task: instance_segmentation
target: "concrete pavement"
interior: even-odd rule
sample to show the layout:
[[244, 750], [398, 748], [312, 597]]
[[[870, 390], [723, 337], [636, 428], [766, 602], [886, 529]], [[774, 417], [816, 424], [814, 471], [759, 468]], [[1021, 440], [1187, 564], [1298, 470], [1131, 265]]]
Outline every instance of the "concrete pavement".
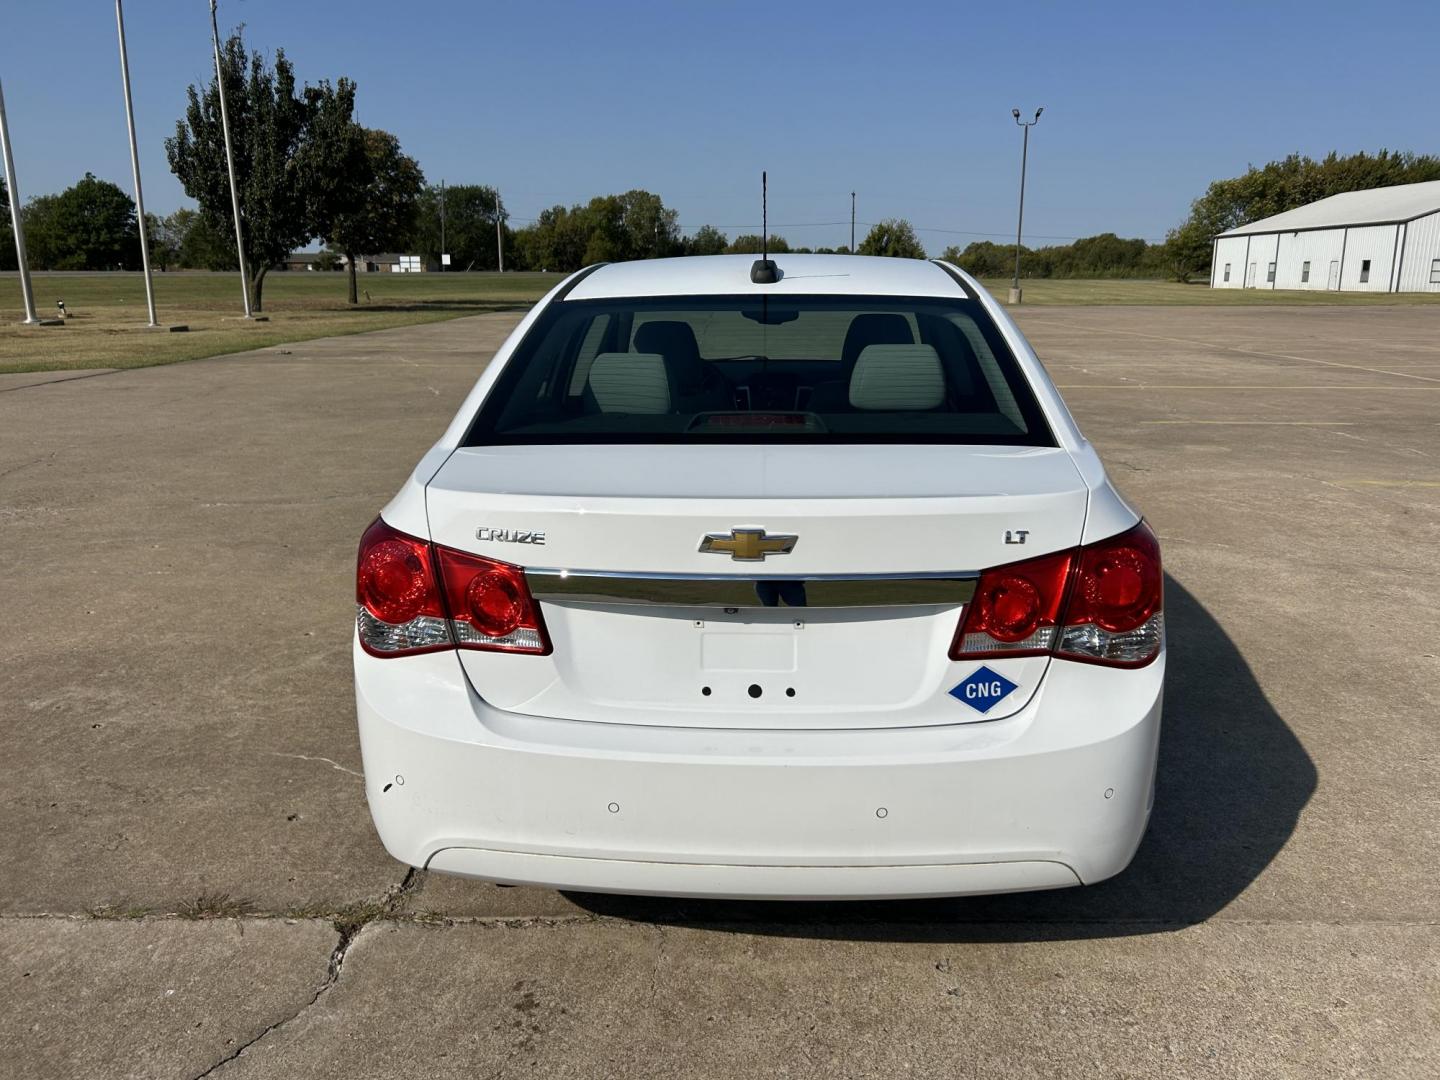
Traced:
[[377, 845], [363, 801], [348, 672], [354, 541], [444, 425], [515, 316], [487, 316], [157, 368], [0, 387], [0, 579], [4, 584], [0, 719], [9, 782], [0, 791], [0, 1062], [26, 1076], [197, 1076], [208, 1070], [270, 1076], [467, 1075], [941, 1075], [1428, 1076], [1440, 1058], [1436, 869], [1440, 574], [1440, 310], [1420, 308], [1022, 309], [1023, 325], [1119, 483], [1156, 525], [1166, 549], [1172, 654], [1158, 804], [1145, 846], [1126, 875], [1088, 890], [914, 904], [780, 906], [571, 896], [406, 873]]

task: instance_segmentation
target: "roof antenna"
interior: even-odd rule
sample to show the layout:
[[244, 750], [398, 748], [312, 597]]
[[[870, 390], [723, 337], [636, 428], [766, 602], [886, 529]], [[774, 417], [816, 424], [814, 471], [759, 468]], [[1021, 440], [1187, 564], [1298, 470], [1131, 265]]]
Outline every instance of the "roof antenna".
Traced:
[[768, 258], [768, 186], [767, 173], [762, 170], [762, 258], [753, 262], [751, 270], [751, 282], [758, 284], [774, 284], [780, 279], [777, 264]]

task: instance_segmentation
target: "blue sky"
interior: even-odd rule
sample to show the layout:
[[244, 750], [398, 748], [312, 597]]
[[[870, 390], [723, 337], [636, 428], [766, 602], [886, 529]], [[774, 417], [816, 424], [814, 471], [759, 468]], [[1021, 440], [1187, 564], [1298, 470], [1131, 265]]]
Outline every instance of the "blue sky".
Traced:
[[[221, 31], [242, 23], [251, 48], [284, 47], [305, 80], [349, 75], [358, 81], [360, 121], [395, 132], [432, 181], [495, 183], [516, 220], [549, 206], [640, 186], [661, 194], [686, 225], [758, 231], [758, 172], [770, 170], [772, 230], [799, 244], [847, 242], [850, 190], [858, 191], [861, 222], [902, 215], [917, 225], [929, 250], [1013, 232], [1021, 138], [1009, 110], [1046, 108], [1032, 139], [1026, 206], [1027, 243], [1113, 231], [1125, 236], [1162, 237], [1209, 181], [1288, 153], [1389, 148], [1440, 153], [1440, 4], [1212, 3], [1201, 4], [719, 3], [503, 3], [347, 0], [220, 0]], [[0, 62], [22, 194], [60, 191], [88, 170], [130, 188], [112, 2], [2, 0]], [[131, 0], [125, 9], [148, 210], [165, 213], [187, 201], [165, 163], [163, 141], [183, 111], [185, 88], [212, 73], [207, 0]]]

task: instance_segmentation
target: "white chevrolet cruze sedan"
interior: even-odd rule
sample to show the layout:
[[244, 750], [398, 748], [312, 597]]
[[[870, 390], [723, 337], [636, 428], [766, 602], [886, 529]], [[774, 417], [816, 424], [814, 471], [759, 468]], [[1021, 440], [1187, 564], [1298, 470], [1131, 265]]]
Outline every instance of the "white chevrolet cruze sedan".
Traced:
[[494, 357], [448, 429], [362, 538], [358, 555], [355, 685], [368, 800], [384, 847], [408, 865], [495, 881], [621, 893], [790, 899], [920, 897], [1044, 889], [1093, 883], [1122, 871], [1139, 845], [1151, 809], [1165, 665], [1161, 562], [1155, 535], [1117, 492], [1016, 324], [972, 278], [943, 262], [781, 254], [770, 268], [744, 257], [701, 257], [594, 266], [568, 277], [528, 314]]

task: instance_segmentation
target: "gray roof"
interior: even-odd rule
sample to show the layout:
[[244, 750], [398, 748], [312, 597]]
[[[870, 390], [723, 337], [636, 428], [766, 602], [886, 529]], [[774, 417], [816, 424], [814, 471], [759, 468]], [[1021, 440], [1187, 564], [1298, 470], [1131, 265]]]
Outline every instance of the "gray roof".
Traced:
[[1300, 207], [1258, 220], [1220, 234], [1224, 237], [1314, 229], [1383, 224], [1410, 220], [1440, 211], [1440, 180], [1392, 186], [1337, 194]]

